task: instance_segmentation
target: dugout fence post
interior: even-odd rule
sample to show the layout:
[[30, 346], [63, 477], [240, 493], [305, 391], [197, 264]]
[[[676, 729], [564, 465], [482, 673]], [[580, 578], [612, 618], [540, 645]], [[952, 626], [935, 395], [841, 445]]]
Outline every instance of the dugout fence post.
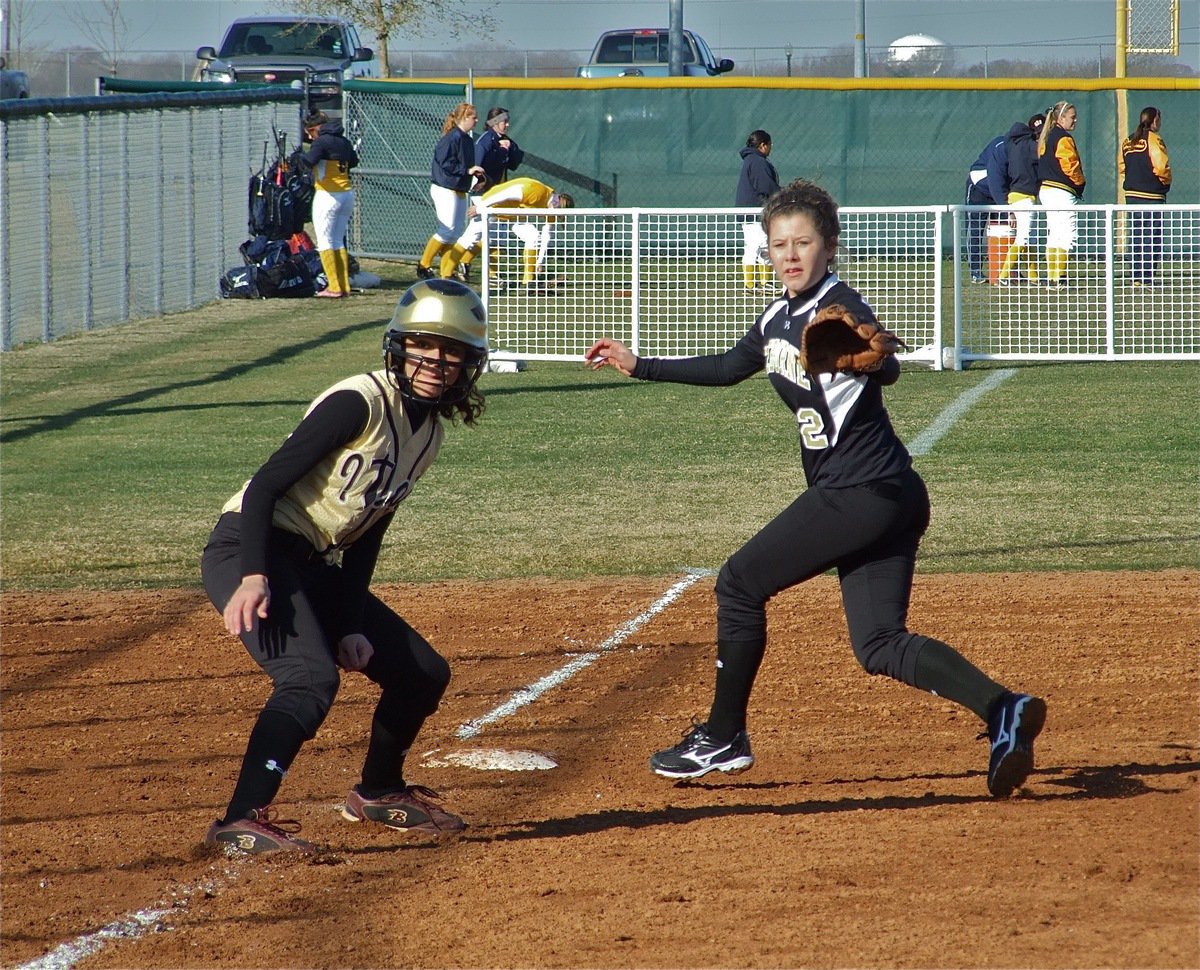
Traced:
[[1104, 274], [1105, 292], [1104, 296], [1105, 316], [1105, 360], [1116, 360], [1116, 332], [1115, 315], [1116, 311], [1115, 290], [1115, 257], [1114, 246], [1116, 239], [1115, 229], [1121, 209], [1108, 209], [1103, 213], [1104, 227], [1104, 261], [1105, 269]]
[[[963, 293], [963, 269], [962, 250], [963, 228], [963, 209], [953, 206], [950, 211], [953, 237], [953, 291], [953, 370], [962, 370], [961, 348], [962, 344]], [[940, 359], [935, 362], [935, 367], [941, 368], [944, 360]], [[941, 316], [940, 311], [935, 318], [940, 324]], [[944, 354], [940, 352], [935, 356], [942, 358]]]
[[635, 208], [630, 211], [631, 225], [630, 229], [631, 249], [631, 338], [633, 352], [639, 356], [643, 354], [640, 346], [641, 338], [641, 210]]
[[[944, 340], [943, 329], [941, 325], [943, 304], [942, 286], [944, 277], [943, 248], [943, 220], [941, 216], [944, 208], [934, 208], [929, 217], [933, 232], [932, 249], [934, 342], [935, 350], [933, 366], [936, 371], [944, 370]], [[956, 258], [955, 263], [956, 272], [961, 274], [961, 265]], [[962, 288], [956, 285], [955, 289], [956, 297]]]
[[[48, 131], [49, 119], [44, 117], [37, 120], [38, 143], [41, 150], [41, 169], [38, 184], [41, 224], [48, 227], [51, 223], [51, 176]], [[52, 318], [52, 256], [49, 232], [42, 237], [40, 282], [41, 286], [41, 309], [42, 317], [41, 326], [42, 342], [48, 342], [53, 339]]]
[[[0, 271], [0, 350], [6, 351], [12, 348], [12, 334], [11, 311], [7, 281], [7, 273]], [[9, 236], [7, 219], [0, 219], [0, 266], [8, 267], [9, 263]], [[8, 211], [8, 191], [7, 166], [0, 164], [0, 211]], [[8, 158], [7, 126], [0, 123], [0, 159]]]

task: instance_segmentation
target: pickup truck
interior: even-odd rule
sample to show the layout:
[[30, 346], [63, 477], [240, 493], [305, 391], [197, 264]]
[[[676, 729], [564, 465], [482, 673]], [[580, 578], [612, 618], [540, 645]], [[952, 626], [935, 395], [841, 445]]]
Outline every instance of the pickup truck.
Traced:
[[[631, 77], [669, 77], [669, 31], [665, 28], [646, 28], [609, 31], [601, 35], [592, 53], [589, 63], [577, 69], [576, 73], [579, 78]], [[735, 63], [729, 59], [717, 60], [703, 38], [688, 30], [683, 30], [683, 75], [695, 77], [714, 76], [731, 71]]]
[[307, 82], [309, 107], [340, 115], [342, 80], [377, 76], [374, 51], [360, 45], [358, 32], [349, 21], [331, 17], [300, 17], [281, 15], [249, 17], [236, 20], [228, 27], [219, 50], [209, 46], [199, 48], [195, 55], [202, 64], [198, 76], [204, 81], [291, 84]]

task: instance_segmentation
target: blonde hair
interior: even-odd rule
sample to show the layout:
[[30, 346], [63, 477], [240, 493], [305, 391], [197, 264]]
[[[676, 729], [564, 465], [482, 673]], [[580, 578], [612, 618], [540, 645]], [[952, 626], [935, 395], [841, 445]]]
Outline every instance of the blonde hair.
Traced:
[[1052, 130], [1057, 124], [1067, 110], [1076, 107], [1064, 99], [1055, 103], [1046, 113], [1046, 119], [1038, 139], [1039, 149], [1039, 155], [1044, 154], [1046, 142]]
[[464, 102], [457, 105], [447, 116], [442, 129], [442, 135], [448, 134], [453, 129], [458, 126], [459, 122], [468, 115], [474, 113], [477, 118], [478, 114], [473, 104]]

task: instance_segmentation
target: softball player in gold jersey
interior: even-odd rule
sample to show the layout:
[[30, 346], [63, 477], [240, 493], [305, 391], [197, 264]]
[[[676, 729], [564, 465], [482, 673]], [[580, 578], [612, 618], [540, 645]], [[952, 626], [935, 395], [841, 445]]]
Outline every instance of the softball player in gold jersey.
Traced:
[[342, 380], [317, 397], [295, 430], [224, 508], [202, 557], [203, 583], [228, 632], [238, 637], [275, 686], [252, 728], [238, 779], [225, 814], [211, 824], [204, 843], [254, 853], [285, 851], [312, 853], [315, 846], [296, 837], [298, 823], [280, 821], [271, 807], [285, 775], [303, 744], [314, 737], [333, 703], [343, 672], [361, 671], [381, 689], [370, 727], [361, 780], [346, 797], [342, 815], [352, 821], [372, 821], [396, 830], [438, 835], [462, 831], [465, 822], [439, 806], [434, 791], [404, 781], [404, 758], [426, 718], [436, 709], [450, 679], [450, 667], [426, 640], [368, 589], [384, 534], [396, 510], [437, 456], [448, 420], [474, 425], [485, 407], [476, 383], [488, 356], [486, 316], [478, 295], [458, 282], [441, 279], [418, 282], [400, 300], [383, 340], [384, 369]]

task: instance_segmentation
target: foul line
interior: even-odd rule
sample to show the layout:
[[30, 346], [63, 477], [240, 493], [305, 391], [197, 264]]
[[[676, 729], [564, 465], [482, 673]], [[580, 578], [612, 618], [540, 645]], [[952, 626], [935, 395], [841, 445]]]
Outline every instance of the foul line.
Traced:
[[148, 933], [160, 931], [171, 913], [179, 914], [187, 909], [192, 897], [199, 893], [212, 894], [222, 889], [240, 874], [240, 860], [227, 858], [227, 869], [216, 877], [204, 880], [192, 885], [177, 887], [171, 893], [175, 898], [173, 903], [154, 908], [135, 911], [96, 930], [59, 945], [44, 955], [20, 966], [16, 970], [71, 970], [83, 960], [99, 952], [110, 942], [116, 940], [137, 940]]
[[673, 585], [647, 609], [620, 627], [594, 650], [577, 656], [563, 666], [529, 685], [514, 692], [509, 699], [484, 715], [461, 725], [456, 732], [456, 738], [467, 739], [478, 735], [482, 728], [506, 717], [535, 701], [548, 691], [565, 682], [592, 664], [604, 654], [611, 651], [668, 606], [699, 579], [716, 574], [711, 570], [689, 570], [687, 576]]
[[980, 398], [1003, 382], [1017, 373], [1016, 369], [1001, 369], [993, 372], [978, 385], [965, 391], [949, 406], [940, 413], [929, 426], [917, 435], [908, 447], [909, 452], [916, 457], [927, 454], [941, 437], [945, 435], [953, 426]]

